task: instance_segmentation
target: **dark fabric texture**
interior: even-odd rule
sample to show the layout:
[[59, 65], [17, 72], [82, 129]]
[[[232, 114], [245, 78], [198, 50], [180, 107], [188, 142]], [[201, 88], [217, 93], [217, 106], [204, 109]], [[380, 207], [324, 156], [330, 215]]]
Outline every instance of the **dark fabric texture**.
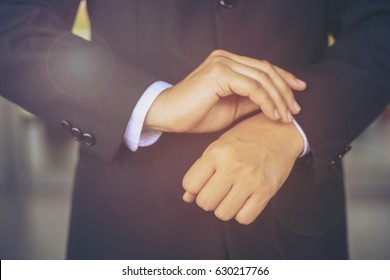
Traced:
[[[215, 0], [171, 0], [167, 1], [139, 0], [87, 0], [92, 26], [92, 43], [70, 34], [79, 0], [0, 1], [0, 94], [57, 127], [65, 120], [96, 136], [96, 146], [81, 146], [74, 192], [68, 256], [73, 259], [287, 259], [347, 259], [344, 192], [341, 163], [335, 160], [355, 138], [376, 118], [389, 102], [390, 90], [390, 1], [380, 0], [363, 1], [341, 0], [239, 0], [233, 9], [224, 8]], [[182, 203], [182, 177], [191, 165], [221, 132], [199, 135], [181, 134], [164, 134], [156, 144], [133, 153], [122, 145], [123, 134], [133, 108], [144, 90], [157, 79], [176, 84], [202, 62], [216, 48], [259, 59], [265, 59], [296, 74], [308, 83], [308, 90], [295, 94], [303, 109], [296, 118], [308, 137], [312, 151], [310, 155], [298, 160], [288, 180], [258, 219], [251, 226], [243, 226], [233, 221], [225, 223], [195, 206]], [[335, 36], [336, 44], [328, 49], [327, 44], [329, 32]]]

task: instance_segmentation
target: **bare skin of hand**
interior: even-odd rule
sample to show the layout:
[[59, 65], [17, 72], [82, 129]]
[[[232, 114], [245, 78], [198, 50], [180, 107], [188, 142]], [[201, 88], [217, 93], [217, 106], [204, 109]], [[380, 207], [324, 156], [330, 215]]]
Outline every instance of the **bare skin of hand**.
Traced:
[[277, 192], [288, 177], [297, 158], [303, 150], [304, 141], [293, 123], [285, 124], [269, 120], [261, 113], [241, 122], [225, 133], [208, 147], [203, 154], [193, 165], [186, 174], [183, 180], [184, 193], [183, 200], [189, 203], [196, 200], [197, 205], [206, 211], [213, 211], [218, 218], [225, 221], [235, 218], [240, 224], [250, 224], [259, 216], [269, 201]]
[[168, 132], [188, 132], [199, 133], [217, 131], [223, 129], [242, 116], [260, 109], [268, 118], [288, 123], [292, 121], [292, 114], [299, 114], [300, 108], [295, 100], [292, 90], [301, 91], [306, 88], [306, 84], [288, 72], [267, 62], [233, 54], [225, 51], [217, 50], [212, 53], [203, 63], [181, 82], [161, 93], [155, 100], [146, 117], [144, 124], [146, 128]]

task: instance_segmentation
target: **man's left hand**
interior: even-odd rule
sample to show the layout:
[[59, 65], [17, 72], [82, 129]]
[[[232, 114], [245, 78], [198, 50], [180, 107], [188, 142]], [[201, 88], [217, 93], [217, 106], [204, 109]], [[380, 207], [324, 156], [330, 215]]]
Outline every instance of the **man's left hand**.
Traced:
[[183, 197], [184, 201], [191, 202], [195, 200], [199, 207], [207, 211], [213, 211], [218, 218], [225, 221], [235, 218], [240, 224], [250, 224], [259, 216], [269, 201], [277, 192], [290, 174], [295, 161], [302, 151], [304, 144], [302, 137], [293, 123], [285, 124], [267, 119], [264, 115], [260, 114], [243, 121], [225, 133], [208, 147], [203, 154], [188, 171], [183, 180], [183, 186], [186, 192]]

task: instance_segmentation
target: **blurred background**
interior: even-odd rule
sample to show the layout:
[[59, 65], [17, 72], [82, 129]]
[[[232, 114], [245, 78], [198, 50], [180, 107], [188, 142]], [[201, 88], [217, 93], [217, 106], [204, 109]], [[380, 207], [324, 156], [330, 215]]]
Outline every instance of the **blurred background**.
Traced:
[[[59, 130], [49, 127], [38, 119], [0, 97], [0, 259], [65, 259], [70, 212], [71, 195], [77, 154], [77, 144]], [[352, 149], [344, 159], [347, 194], [348, 235], [350, 248], [350, 258], [355, 259], [390, 259], [390, 106], [352, 145]], [[85, 4], [82, 0], [73, 31], [80, 36], [89, 39], [90, 24], [85, 9]]]

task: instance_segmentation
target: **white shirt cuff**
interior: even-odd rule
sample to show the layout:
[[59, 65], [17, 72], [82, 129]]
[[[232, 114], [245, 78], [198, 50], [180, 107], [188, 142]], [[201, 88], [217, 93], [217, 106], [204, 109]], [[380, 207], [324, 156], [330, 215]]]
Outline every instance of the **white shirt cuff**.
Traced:
[[173, 85], [162, 81], [155, 82], [146, 89], [137, 103], [133, 111], [124, 134], [124, 139], [125, 143], [131, 151], [135, 152], [139, 147], [144, 147], [152, 145], [159, 139], [163, 132], [149, 129], [143, 129], [143, 127], [146, 115], [155, 100], [161, 92]]
[[297, 123], [295, 119], [293, 119], [293, 122], [297, 129], [301, 135], [304, 141], [304, 148], [300, 156], [298, 157], [302, 157], [306, 155], [310, 152], [310, 146], [307, 138], [303, 130], [299, 124]]

